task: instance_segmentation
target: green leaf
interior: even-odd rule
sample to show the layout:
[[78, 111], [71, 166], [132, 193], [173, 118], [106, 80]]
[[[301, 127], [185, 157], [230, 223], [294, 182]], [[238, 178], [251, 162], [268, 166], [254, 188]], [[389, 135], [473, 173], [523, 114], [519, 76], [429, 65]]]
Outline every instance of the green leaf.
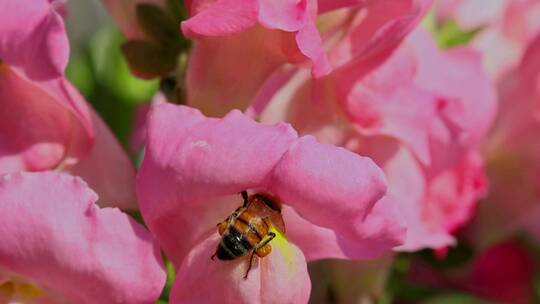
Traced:
[[449, 247], [448, 251], [446, 256], [442, 258], [436, 256], [434, 251], [429, 249], [419, 251], [415, 254], [431, 264], [431, 265], [437, 269], [446, 269], [450, 268], [454, 269], [458, 267], [466, 265], [466, 263], [470, 262], [474, 256], [474, 251], [472, 247], [463, 240], [460, 240], [455, 247]]
[[459, 28], [458, 24], [454, 20], [446, 22], [436, 30], [436, 36], [438, 44], [442, 48], [449, 48], [468, 44], [483, 28], [479, 28], [469, 31], [464, 31]]
[[66, 75], [69, 80], [75, 85], [84, 96], [87, 96], [91, 94], [95, 88], [95, 82], [93, 73], [91, 65], [91, 61], [87, 52], [82, 52], [78, 54], [73, 56], [69, 62], [68, 66], [66, 70]]
[[92, 62], [96, 80], [100, 85], [104, 86], [122, 102], [135, 103], [145, 102], [153, 96], [158, 86], [157, 80], [143, 80], [133, 76], [121, 51], [121, 45], [123, 37], [116, 28], [110, 27], [102, 30], [93, 38], [90, 47]]
[[[132, 75], [121, 52], [120, 47], [123, 37], [115, 27], [104, 27], [97, 32], [86, 47], [82, 54], [88, 68], [87, 72], [91, 73], [91, 90], [82, 90], [85, 96], [122, 143], [126, 144], [131, 133], [134, 112], [139, 103], [148, 101], [156, 92], [158, 84], [158, 80], [150, 81], [138, 79]], [[72, 79], [81, 78], [80, 72], [74, 69]]]
[[172, 72], [175, 69], [177, 61], [177, 52], [162, 47], [153, 43], [144, 41], [127, 41], [122, 46], [122, 51], [133, 73], [137, 76], [144, 79], [150, 79], [165, 76]]
[[165, 262], [167, 277], [165, 286], [160, 296], [160, 300], [163, 301], [167, 302], [169, 298], [170, 292], [174, 283], [175, 278], [176, 276], [176, 272], [174, 268], [174, 266], [170, 260], [169, 261], [163, 253], [162, 256]]

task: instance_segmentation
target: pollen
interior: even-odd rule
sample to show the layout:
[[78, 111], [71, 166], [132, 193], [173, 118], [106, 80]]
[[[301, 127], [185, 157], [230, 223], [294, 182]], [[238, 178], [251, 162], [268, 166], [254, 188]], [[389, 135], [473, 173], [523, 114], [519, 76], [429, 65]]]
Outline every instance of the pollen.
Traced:
[[279, 231], [272, 226], [270, 231], [275, 233], [276, 237], [272, 241], [272, 246], [274, 247], [282, 254], [287, 266], [290, 275], [293, 275], [295, 272], [295, 255], [290, 243], [284, 234]]

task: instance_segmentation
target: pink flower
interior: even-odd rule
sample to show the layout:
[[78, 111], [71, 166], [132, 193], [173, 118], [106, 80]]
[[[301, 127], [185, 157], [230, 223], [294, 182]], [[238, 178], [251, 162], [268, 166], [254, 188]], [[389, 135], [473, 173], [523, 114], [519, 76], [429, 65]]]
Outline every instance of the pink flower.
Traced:
[[482, 161], [478, 156], [476, 150], [487, 132], [494, 118], [496, 106], [494, 88], [481, 66], [480, 57], [470, 49], [462, 48], [441, 52], [427, 33], [419, 29], [414, 31], [396, 51], [379, 67], [369, 68], [369, 60], [364, 66], [359, 64], [356, 70], [334, 72], [325, 79], [313, 80], [303, 72], [293, 73], [286, 84], [277, 85], [267, 93], [270, 98], [249, 110], [262, 113], [262, 121], [269, 122], [282, 120], [290, 122], [301, 132], [315, 135], [319, 140], [343, 146], [371, 157], [385, 170], [389, 183], [389, 195], [383, 199], [399, 206], [408, 226], [408, 239], [401, 249], [414, 250], [427, 247], [437, 248], [452, 244], [454, 240], [451, 233], [467, 222], [474, 210], [477, 199], [486, 192]]
[[475, 226], [476, 242], [483, 244], [490, 244], [511, 234], [524, 230], [535, 235], [540, 239], [540, 228], [537, 223], [540, 216], [540, 144], [537, 139], [540, 128], [540, 118], [539, 114], [540, 96], [539, 91], [534, 88], [540, 81], [540, 33], [529, 46], [519, 66], [508, 73], [506, 77], [502, 78], [499, 85], [499, 95], [500, 111], [494, 126], [492, 133], [486, 142], [484, 152], [487, 162], [488, 175], [491, 185], [485, 208], [481, 208]]
[[384, 199], [390, 204], [396, 205], [405, 219], [407, 230], [407, 236], [405, 244], [397, 248], [400, 251], [415, 251], [426, 248], [440, 249], [455, 244], [453, 233], [469, 222], [476, 209], [477, 200], [486, 193], [486, 180], [483, 170], [483, 163], [476, 153], [470, 152], [464, 156], [460, 163], [434, 174], [428, 174], [408, 150], [395, 144], [390, 144], [381, 139], [371, 140], [371, 145], [358, 151], [374, 158], [384, 170], [388, 179], [389, 193]]
[[[237, 111], [232, 111], [222, 119], [206, 118], [198, 110], [169, 104], [157, 104], [150, 112], [148, 130], [148, 142], [143, 162], [137, 178], [137, 191], [141, 206], [141, 211], [149, 228], [157, 237], [166, 254], [178, 268], [178, 274], [171, 293], [171, 303], [199, 303], [203, 300], [209, 301], [253, 303], [258, 302], [300, 303], [308, 301], [310, 285], [305, 261], [327, 258], [369, 258], [377, 256], [400, 244], [405, 232], [392, 205], [382, 203], [380, 199], [385, 194], [385, 183], [383, 173], [371, 160], [334, 146], [320, 144], [311, 136], [299, 137], [289, 125], [283, 123], [271, 125], [258, 124]], [[270, 192], [283, 202], [282, 213], [287, 233], [276, 232], [278, 236], [269, 243], [273, 249], [268, 257], [260, 258], [244, 281], [248, 260], [244, 258], [231, 261], [209, 260], [220, 241], [216, 225], [231, 214], [242, 202], [239, 192], [244, 190], [251, 193]]]
[[[287, 1], [228, 0], [205, 1], [194, 0], [187, 1], [191, 17], [182, 23], [182, 31], [187, 37], [224, 36], [230, 36], [243, 33], [258, 26], [262, 26], [260, 34], [264, 35], [271, 30], [278, 30], [274, 33], [267, 33], [272, 41], [259, 41], [264, 45], [263, 48], [269, 48], [268, 43], [278, 42], [274, 47], [278, 52], [280, 48], [288, 48], [282, 50], [286, 58], [305, 57], [311, 61], [313, 74], [319, 76], [328, 73], [329, 64], [323, 49], [322, 40], [315, 24], [315, 20], [317, 16], [317, 1], [313, 0]], [[283, 40], [280, 44], [279, 40]]]
[[94, 204], [98, 196], [79, 178], [54, 172], [20, 173], [0, 175], [0, 261], [0, 303], [7, 303], [82, 303], [154, 303], [165, 283], [165, 275], [158, 246], [151, 234], [140, 225], [117, 209], [105, 208], [101, 209]]
[[282, 1], [229, 0], [209, 1], [187, 1], [191, 17], [182, 23], [183, 34], [196, 40], [190, 55], [187, 74], [187, 95], [189, 104], [202, 110], [206, 115], [221, 116], [233, 108], [246, 109], [258, 95], [264, 95], [266, 85], [272, 85], [271, 76], [292, 64], [296, 66], [311, 66], [312, 75], [318, 78], [328, 74], [331, 70], [352, 71], [376, 66], [389, 54], [420, 19], [430, 5], [431, 0], [381, 1], [318, 1], [312, 0]]
[[83, 176], [101, 195], [100, 204], [119, 206], [125, 208], [135, 208], [134, 182], [134, 170], [129, 159], [119, 144], [103, 122], [87, 104], [81, 95], [64, 77], [64, 71], [69, 57], [69, 47], [62, 17], [58, 11], [63, 8], [63, 1], [34, 0], [30, 6], [29, 1], [7, 0], [0, 3], [0, 10], [10, 12], [0, 20], [0, 105], [3, 109], [0, 113], [0, 173], [19, 171], [37, 171], [53, 169], [59, 169]]
[[536, 0], [439, 0], [438, 9], [441, 19], [445, 20], [453, 17], [463, 30], [482, 29], [472, 42], [472, 46], [484, 55], [484, 62], [491, 75], [498, 78], [518, 65], [520, 59], [531, 40], [540, 32], [540, 1]]

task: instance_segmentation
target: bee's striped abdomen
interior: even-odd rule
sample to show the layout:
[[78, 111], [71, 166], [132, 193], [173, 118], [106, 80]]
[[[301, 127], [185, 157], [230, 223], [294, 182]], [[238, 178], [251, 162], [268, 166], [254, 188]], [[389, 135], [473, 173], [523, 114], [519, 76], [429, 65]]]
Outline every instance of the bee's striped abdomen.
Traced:
[[223, 260], [231, 260], [248, 254], [263, 238], [267, 234], [269, 229], [268, 224], [259, 218], [255, 217], [245, 210], [241, 210], [239, 215], [234, 221], [226, 230], [222, 237], [221, 241], [218, 247], [217, 254], [218, 259]]
[[222, 238], [218, 248], [217, 255], [218, 259], [223, 260], [231, 260], [244, 255], [248, 253], [253, 247], [244, 235], [234, 227], [232, 226], [227, 229]]

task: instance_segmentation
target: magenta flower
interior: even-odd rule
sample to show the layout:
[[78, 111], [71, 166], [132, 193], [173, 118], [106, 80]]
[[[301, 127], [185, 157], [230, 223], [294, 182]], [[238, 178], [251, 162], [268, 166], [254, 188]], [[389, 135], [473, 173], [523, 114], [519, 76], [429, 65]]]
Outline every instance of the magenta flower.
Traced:
[[501, 303], [524, 304], [535, 303], [533, 288], [535, 275], [535, 261], [534, 251], [528, 249], [526, 245], [511, 239], [506, 239], [476, 251], [471, 261], [462, 267], [445, 269], [437, 268], [419, 259], [413, 260], [407, 281], [428, 288], [433, 288], [445, 290], [460, 290], [481, 297], [487, 301], [473, 301], [473, 303]]
[[128, 157], [101, 119], [96, 115], [77, 91], [64, 77], [64, 70], [67, 64], [69, 53], [69, 47], [62, 17], [58, 10], [63, 9], [63, 1], [50, 1], [46, 0], [32, 1], [7, 0], [0, 3], [0, 10], [10, 13], [0, 19], [0, 108], [0, 173], [20, 171], [35, 171], [58, 169], [82, 176], [101, 194], [100, 204], [134, 208], [135, 204], [134, 183], [134, 170]]
[[534, 275], [535, 261], [524, 245], [515, 241], [507, 240], [489, 247], [479, 254], [475, 259], [472, 266], [472, 270], [467, 281], [466, 289], [498, 302], [505, 303], [525, 304], [534, 303], [532, 287], [534, 282]]
[[158, 246], [153, 237], [145, 228], [117, 209], [105, 208], [101, 209], [95, 205], [98, 196], [79, 178], [52, 172], [15, 173], [0, 175], [0, 264], [0, 303], [71, 303], [153, 303], [159, 296], [165, 282], [165, 275]]
[[[385, 181], [382, 171], [369, 159], [333, 146], [320, 144], [311, 136], [298, 137], [295, 131], [287, 124], [264, 125], [256, 123], [237, 111], [232, 111], [222, 119], [206, 118], [198, 110], [169, 104], [153, 105], [149, 118], [147, 149], [137, 180], [137, 190], [142, 213], [149, 228], [157, 237], [166, 254], [178, 268], [178, 274], [171, 293], [171, 303], [199, 303], [203, 300], [208, 301], [253, 303], [258, 302], [300, 303], [307, 301], [311, 289], [305, 262], [325, 258], [369, 258], [377, 256], [400, 244], [405, 232], [393, 207], [379, 200], [385, 193]], [[282, 214], [286, 229], [285, 234], [276, 230], [277, 236], [269, 243], [273, 250], [268, 256], [259, 259], [247, 278], [243, 279], [248, 266], [248, 258], [224, 261], [210, 259], [220, 241], [216, 225], [229, 216], [243, 201], [238, 193], [245, 190], [252, 194], [269, 191], [283, 203]]]

